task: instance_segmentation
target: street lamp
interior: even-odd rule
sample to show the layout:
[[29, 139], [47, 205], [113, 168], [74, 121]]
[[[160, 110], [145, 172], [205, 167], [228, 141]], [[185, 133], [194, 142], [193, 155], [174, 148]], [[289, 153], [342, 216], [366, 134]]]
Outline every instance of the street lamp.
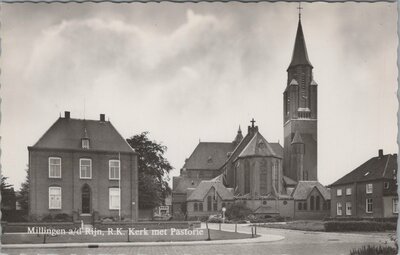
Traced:
[[224, 207], [222, 207], [222, 218], [224, 224], [225, 222], [225, 216], [226, 208]]

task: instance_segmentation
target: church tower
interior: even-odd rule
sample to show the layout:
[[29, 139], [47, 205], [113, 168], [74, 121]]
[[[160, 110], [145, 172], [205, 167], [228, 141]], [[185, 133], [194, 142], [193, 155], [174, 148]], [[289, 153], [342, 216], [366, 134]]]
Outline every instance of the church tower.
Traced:
[[299, 14], [299, 19], [297, 31], [292, 58], [289, 66], [287, 70], [288, 75], [286, 88], [283, 94], [284, 110], [283, 114], [284, 118], [284, 159], [283, 164], [284, 174], [292, 179], [297, 181], [304, 180], [318, 180], [317, 173], [317, 83], [313, 80], [312, 65], [308, 57], [300, 16]]

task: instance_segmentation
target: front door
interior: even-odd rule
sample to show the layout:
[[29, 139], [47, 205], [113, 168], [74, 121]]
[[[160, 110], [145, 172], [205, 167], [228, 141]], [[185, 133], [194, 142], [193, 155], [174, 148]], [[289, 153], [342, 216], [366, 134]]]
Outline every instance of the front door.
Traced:
[[85, 184], [82, 189], [82, 213], [85, 214], [89, 214], [91, 210], [90, 206], [91, 202], [91, 194], [89, 185]]

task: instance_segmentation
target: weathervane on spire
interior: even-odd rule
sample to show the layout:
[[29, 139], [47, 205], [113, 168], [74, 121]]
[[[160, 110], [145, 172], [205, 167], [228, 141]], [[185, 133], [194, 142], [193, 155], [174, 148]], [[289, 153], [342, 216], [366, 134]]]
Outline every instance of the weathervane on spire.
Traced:
[[299, 11], [299, 21], [301, 18], [301, 11], [303, 8], [301, 6], [301, 2], [299, 2], [299, 7], [297, 8]]

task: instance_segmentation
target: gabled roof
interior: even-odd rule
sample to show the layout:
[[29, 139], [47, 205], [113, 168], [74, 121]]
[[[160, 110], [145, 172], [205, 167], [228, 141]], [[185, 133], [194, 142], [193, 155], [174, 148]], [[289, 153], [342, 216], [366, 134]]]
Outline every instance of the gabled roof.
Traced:
[[186, 177], [176, 176], [174, 177], [173, 178], [173, 192], [176, 193], [186, 193], [188, 188], [196, 188], [202, 180], [198, 178], [192, 178]]
[[319, 191], [325, 200], [330, 200], [330, 194], [329, 190], [317, 181], [299, 181], [294, 190], [293, 191], [292, 195], [295, 200], [303, 200], [307, 199], [312, 190], [315, 188]]
[[300, 144], [298, 143], [302, 144], [304, 143], [299, 132], [297, 131], [296, 131], [293, 139], [291, 143], [292, 144], [297, 144], [295, 143]]
[[243, 150], [238, 157], [241, 158], [245, 157], [258, 156], [263, 156], [280, 157], [280, 155], [276, 152], [274, 150], [270, 143], [258, 132], [257, 132], [249, 142]]
[[81, 143], [81, 138], [89, 138], [90, 142], [90, 149], [87, 151], [97, 151], [120, 152], [134, 153], [134, 151], [109, 121], [85, 120], [80, 119], [64, 118], [60, 117], [31, 148], [36, 149], [61, 149], [82, 150]]
[[232, 190], [227, 188], [219, 181], [211, 181], [213, 180], [205, 181], [203, 179], [197, 187], [189, 196], [187, 200], [188, 201], [203, 201], [205, 197], [212, 187], [213, 188], [214, 188], [216, 192], [221, 198], [223, 200], [233, 200], [234, 198]]
[[294, 48], [292, 57], [291, 62], [288, 68], [298, 65], [308, 65], [312, 67], [312, 66], [308, 58], [308, 55], [302, 27], [301, 22], [299, 19], [297, 31]]
[[298, 82], [294, 79], [293, 78], [289, 85], [298, 85]]
[[211, 170], [216, 170], [220, 168], [225, 162], [228, 158], [228, 153], [233, 151], [234, 147], [233, 143], [208, 142], [200, 142], [195, 149], [191, 155], [186, 161], [183, 167], [189, 170], [192, 169], [200, 170], [204, 169]]
[[314, 79], [313, 79], [310, 84], [310, 85], [314, 86], [318, 86], [318, 85], [315, 81]]
[[397, 154], [388, 154], [386, 155], [382, 155], [382, 157], [374, 157], [370, 159], [361, 165], [351, 172], [341, 178], [332, 184], [331, 186], [351, 183], [368, 181], [382, 179], [392, 179], [396, 176], [397, 172]]

